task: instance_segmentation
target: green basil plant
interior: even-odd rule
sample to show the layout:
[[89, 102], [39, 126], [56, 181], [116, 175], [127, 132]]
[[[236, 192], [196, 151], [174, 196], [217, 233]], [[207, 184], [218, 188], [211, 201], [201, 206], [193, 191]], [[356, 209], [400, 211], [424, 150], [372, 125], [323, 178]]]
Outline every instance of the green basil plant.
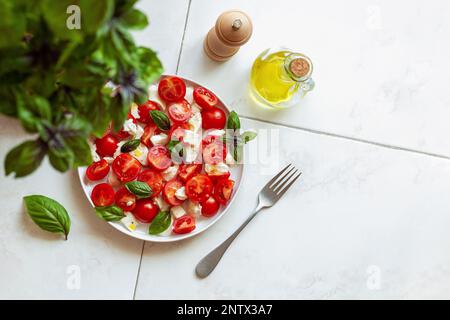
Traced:
[[112, 122], [114, 130], [119, 130], [132, 102], [141, 103], [147, 100], [147, 87], [162, 74], [162, 65], [155, 52], [148, 48], [136, 45], [129, 31], [145, 28], [148, 24], [146, 15], [134, 7], [137, 0], [1, 0], [0, 8], [0, 113], [18, 119], [25, 130], [30, 133], [30, 139], [13, 148], [6, 156], [4, 164], [6, 176], [12, 173], [17, 177], [25, 176], [36, 170], [46, 155], [55, 170], [63, 172], [75, 167], [86, 165], [92, 161], [87, 139], [90, 135], [101, 136]]

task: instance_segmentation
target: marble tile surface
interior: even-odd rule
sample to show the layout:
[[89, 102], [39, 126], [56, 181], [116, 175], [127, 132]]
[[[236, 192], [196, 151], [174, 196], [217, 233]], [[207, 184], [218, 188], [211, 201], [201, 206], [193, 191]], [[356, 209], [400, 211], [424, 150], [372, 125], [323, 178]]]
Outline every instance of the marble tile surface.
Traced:
[[[450, 170], [450, 161], [321, 135], [255, 121], [243, 120], [244, 128], [271, 129], [269, 137], [279, 135], [279, 142], [270, 152], [271, 164], [264, 162], [247, 166], [240, 192], [228, 213], [215, 225], [197, 237], [175, 244], [146, 244], [136, 294], [136, 299], [170, 298], [191, 299], [201, 298], [260, 299], [421, 298], [449, 298], [450, 244], [448, 205], [443, 195], [450, 187], [450, 182], [446, 177]], [[200, 280], [194, 274], [194, 267], [200, 259], [229, 235], [244, 221], [256, 204], [257, 193], [269, 178], [268, 172], [273, 172], [290, 160], [303, 171], [302, 177], [276, 206], [264, 211], [251, 222], [229, 249], [216, 269], [208, 278]], [[262, 144], [266, 139], [262, 133], [257, 144]]]
[[[413, 0], [409, 2], [381, 0], [350, 0], [340, 1], [250, 0], [246, 1], [230, 0], [194, 0], [191, 5], [179, 70], [180, 74], [206, 84], [216, 91], [231, 105], [243, 115], [276, 123], [305, 128], [450, 156], [450, 140], [440, 138], [448, 134], [448, 119], [450, 115], [450, 99], [446, 88], [448, 83], [450, 46], [447, 40], [450, 33], [450, 2], [443, 0], [433, 0], [424, 5], [423, 1]], [[256, 108], [253, 102], [248, 98], [247, 87], [250, 68], [257, 55], [268, 47], [286, 46], [309, 55], [313, 61], [316, 87], [297, 108], [275, 112]], [[214, 24], [219, 14], [228, 9], [239, 9], [248, 13], [253, 19], [254, 33], [249, 42], [228, 62], [220, 63], [209, 61], [203, 52], [202, 43], [207, 32]]]
[[175, 74], [185, 25], [185, 21], [189, 2], [184, 0], [175, 0], [153, 1], [144, 0], [137, 2], [136, 7], [146, 13], [149, 21], [149, 25], [146, 29], [134, 32], [133, 33], [136, 42], [140, 45], [146, 46], [151, 48], [157, 52], [159, 57], [163, 64], [164, 72], [170, 74]]

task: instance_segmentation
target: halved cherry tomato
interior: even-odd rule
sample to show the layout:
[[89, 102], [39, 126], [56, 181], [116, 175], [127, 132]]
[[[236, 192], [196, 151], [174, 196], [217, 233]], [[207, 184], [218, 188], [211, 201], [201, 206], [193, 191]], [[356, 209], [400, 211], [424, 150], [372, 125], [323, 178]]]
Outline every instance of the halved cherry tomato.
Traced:
[[110, 169], [109, 165], [107, 161], [103, 159], [99, 161], [95, 162], [88, 166], [87, 170], [86, 171], [86, 175], [89, 180], [94, 181], [102, 179], [109, 173]]
[[112, 165], [112, 168], [118, 179], [122, 182], [128, 182], [134, 180], [137, 176], [142, 167], [141, 163], [136, 159], [130, 155], [126, 153], [122, 153], [115, 158]]
[[92, 191], [91, 195], [91, 199], [93, 202], [95, 206], [109, 206], [113, 204], [114, 202], [114, 191], [110, 184], [104, 183], [100, 183], [95, 186]]
[[153, 121], [150, 115], [150, 111], [155, 110], [160, 110], [162, 109], [161, 105], [157, 102], [149, 100], [143, 104], [138, 106], [139, 121], [146, 124], [148, 123], [152, 123]]
[[[122, 127], [122, 129], [114, 135], [120, 140], [124, 140], [130, 137], [131, 136], [129, 132], [125, 131]], [[137, 122], [133, 115], [130, 113], [128, 113], [127, 118], [127, 120], [132, 119], [133, 123], [135, 123]]]
[[218, 212], [220, 205], [215, 198], [211, 196], [205, 201], [201, 202], [201, 208], [202, 206], [201, 213], [202, 215], [206, 217], [210, 217], [215, 215]]
[[135, 195], [128, 190], [127, 188], [123, 187], [119, 189], [118, 189], [115, 195], [115, 204], [121, 208], [125, 211], [131, 211], [135, 208], [137, 199]]
[[102, 138], [98, 138], [95, 140], [96, 150], [97, 154], [102, 157], [109, 157], [113, 156], [117, 148], [118, 140], [113, 134], [107, 133], [109, 134], [105, 134]]
[[148, 147], [152, 147], [153, 145], [150, 139], [151, 139], [152, 136], [160, 133], [160, 131], [158, 127], [153, 123], [148, 123], [144, 129], [144, 132], [142, 136], [141, 137], [141, 142], [147, 146]]
[[185, 130], [189, 130], [190, 128], [188, 124], [186, 123], [181, 123], [183, 124], [173, 125], [171, 128], [169, 132], [169, 138], [172, 140], [179, 141], [183, 141], [185, 134]]
[[180, 181], [175, 179], [167, 182], [164, 187], [163, 194], [165, 201], [169, 204], [173, 206], [176, 206], [181, 204], [185, 201], [179, 199], [175, 197], [175, 192], [182, 187], [183, 187], [183, 183]]
[[191, 215], [186, 215], [176, 219], [173, 223], [173, 227], [172, 229], [174, 233], [179, 234], [184, 234], [189, 233], [195, 229], [195, 217]]
[[172, 77], [167, 77], [163, 79], [159, 82], [158, 89], [158, 93], [161, 99], [167, 102], [171, 102], [178, 101], [184, 98], [186, 91], [186, 86], [183, 80], [174, 76], [170, 76]]
[[202, 166], [202, 164], [181, 164], [179, 167], [178, 173], [178, 177], [184, 182], [186, 182], [195, 175], [201, 172]]
[[216, 106], [218, 102], [217, 98], [212, 92], [205, 88], [201, 87], [198, 87], [194, 89], [193, 96], [194, 100], [201, 108], [206, 109], [210, 109]]
[[230, 177], [231, 173], [229, 171], [225, 173], [212, 171], [212, 172], [207, 173], [207, 174], [211, 179], [214, 182], [219, 180], [220, 179], [228, 179]]
[[132, 212], [136, 219], [141, 222], [146, 223], [150, 223], [155, 217], [158, 213], [158, 207], [153, 201], [151, 198], [146, 198], [142, 199], [139, 199], [136, 201], [136, 205]]
[[160, 194], [161, 191], [164, 185], [163, 179], [162, 175], [158, 171], [151, 169], [146, 169], [140, 173], [137, 179], [139, 181], [145, 182], [149, 185], [153, 192], [151, 197], [155, 197]]
[[194, 201], [200, 202], [205, 201], [211, 196], [213, 189], [213, 185], [211, 179], [207, 175], [203, 174], [198, 174], [187, 181], [185, 188], [186, 190], [186, 194], [188, 198]]
[[164, 170], [168, 168], [172, 163], [169, 150], [166, 147], [158, 145], [149, 149], [147, 158], [149, 162], [155, 169], [160, 170]]
[[225, 205], [228, 202], [231, 197], [234, 185], [234, 181], [230, 179], [220, 179], [215, 186], [214, 191], [214, 196], [217, 201], [221, 204]]
[[176, 123], [183, 123], [187, 121], [191, 116], [192, 114], [192, 110], [190, 104], [186, 100], [182, 100], [180, 101], [174, 102], [169, 105], [168, 109], [168, 113], [171, 120]]
[[225, 127], [226, 121], [226, 116], [224, 112], [220, 109], [216, 107], [207, 110], [203, 110], [201, 113], [202, 117], [202, 128], [205, 129], [222, 129]]
[[203, 157], [203, 161], [208, 164], [217, 164], [224, 161], [226, 157], [227, 152], [226, 147], [226, 145], [220, 141], [216, 141], [214, 142], [209, 144], [204, 147], [202, 153]]

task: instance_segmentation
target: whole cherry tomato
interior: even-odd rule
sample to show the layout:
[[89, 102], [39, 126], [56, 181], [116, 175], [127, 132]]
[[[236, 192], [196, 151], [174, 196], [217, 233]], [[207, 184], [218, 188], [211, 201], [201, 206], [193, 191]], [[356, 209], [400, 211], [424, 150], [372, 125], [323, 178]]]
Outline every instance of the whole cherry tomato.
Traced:
[[146, 223], [150, 223], [155, 217], [158, 213], [158, 207], [153, 201], [151, 198], [146, 198], [142, 199], [139, 199], [136, 201], [136, 205], [132, 212], [136, 219], [141, 222]]
[[95, 141], [96, 149], [97, 154], [101, 157], [112, 157], [114, 154], [117, 148], [118, 140], [113, 134], [108, 133], [101, 138], [97, 138]]
[[205, 201], [201, 202], [202, 209], [201, 210], [201, 214], [206, 217], [211, 217], [215, 215], [218, 212], [220, 205], [215, 198], [211, 196]]
[[220, 109], [216, 107], [206, 110], [202, 110], [201, 114], [202, 116], [202, 128], [205, 129], [222, 129], [225, 127], [226, 121], [226, 116], [223, 110]]

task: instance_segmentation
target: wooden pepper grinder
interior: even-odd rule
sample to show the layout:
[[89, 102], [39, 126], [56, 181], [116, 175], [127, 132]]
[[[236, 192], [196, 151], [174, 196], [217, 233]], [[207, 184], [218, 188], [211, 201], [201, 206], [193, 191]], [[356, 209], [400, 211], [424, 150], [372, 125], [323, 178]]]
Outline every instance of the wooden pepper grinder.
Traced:
[[231, 11], [226, 11], [219, 16], [214, 27], [210, 29], [210, 30], [205, 38], [204, 45], [204, 49], [206, 53], [212, 60], [219, 61], [225, 61], [229, 59], [238, 51], [240, 47], [250, 39], [253, 29], [250, 17], [242, 11], [233, 10]]

